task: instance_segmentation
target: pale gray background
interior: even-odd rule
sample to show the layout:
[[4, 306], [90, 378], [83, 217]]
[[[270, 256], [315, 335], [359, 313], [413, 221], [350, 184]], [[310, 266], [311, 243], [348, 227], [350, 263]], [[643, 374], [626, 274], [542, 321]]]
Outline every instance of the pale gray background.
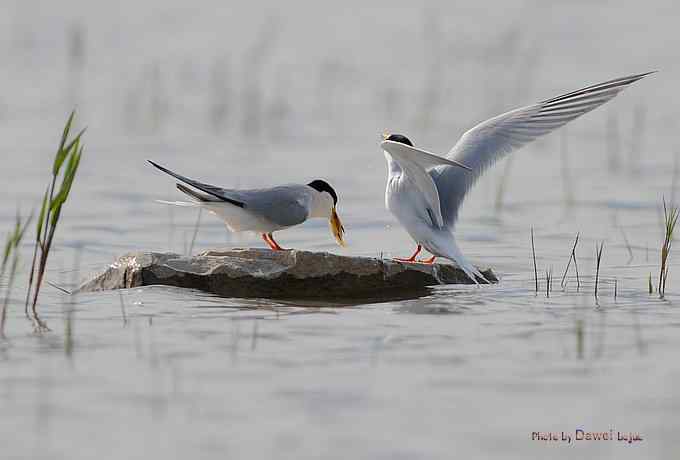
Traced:
[[[359, 2], [340, 2], [16, 1], [2, 0], [0, 7], [0, 183], [0, 231], [10, 230], [17, 205], [26, 213], [38, 204], [66, 115], [76, 105], [78, 126], [87, 125], [85, 156], [55, 244], [47, 278], [69, 286], [129, 250], [142, 249], [187, 251], [196, 219], [195, 210], [169, 209], [152, 200], [179, 198], [172, 181], [144, 163], [147, 157], [205, 182], [241, 187], [325, 178], [336, 187], [350, 247], [338, 249], [321, 219], [279, 234], [281, 245], [346, 254], [406, 256], [413, 244], [384, 207], [385, 163], [378, 145], [382, 131], [402, 132], [429, 151], [445, 153], [467, 127], [502, 111], [617, 76], [657, 69], [662, 72], [633, 86], [613, 102], [515, 155], [489, 172], [467, 199], [456, 233], [464, 253], [478, 263], [496, 269], [503, 281], [493, 288], [447, 287], [420, 301], [336, 308], [226, 299], [173, 289], [147, 288], [123, 293], [129, 322], [123, 324], [118, 292], [76, 298], [72, 355], [64, 354], [66, 297], [46, 286], [40, 308], [53, 332], [36, 337], [22, 314], [22, 277], [8, 319], [8, 340], [0, 349], [0, 441], [4, 458], [423, 458], [642, 458], [665, 457], [678, 450], [678, 329], [676, 265], [672, 265], [666, 302], [646, 294], [647, 277], [658, 270], [661, 196], [672, 200], [677, 169], [679, 8], [676, 2]], [[569, 446], [531, 442], [531, 431], [572, 431], [577, 429], [639, 431], [645, 440], [635, 447], [607, 441]], [[204, 214], [194, 251], [228, 245], [263, 245], [258, 236], [229, 236], [219, 221]], [[529, 227], [534, 226], [540, 273], [552, 268], [557, 280], [550, 298], [534, 293]], [[582, 232], [577, 253], [585, 283], [578, 294], [572, 278], [563, 292], [558, 285], [575, 233]], [[599, 307], [593, 296], [594, 244], [605, 239]]]

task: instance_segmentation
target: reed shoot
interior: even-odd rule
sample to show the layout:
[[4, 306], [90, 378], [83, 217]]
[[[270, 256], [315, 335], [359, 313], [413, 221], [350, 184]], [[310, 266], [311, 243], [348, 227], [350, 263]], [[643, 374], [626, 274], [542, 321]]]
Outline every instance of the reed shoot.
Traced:
[[664, 219], [664, 241], [661, 250], [661, 264], [659, 276], [659, 281], [658, 288], [659, 296], [662, 300], [665, 295], [665, 288], [669, 269], [668, 260], [670, 253], [675, 225], [676, 225], [679, 213], [679, 209], [675, 206], [669, 210], [664, 199], [663, 201]]
[[572, 254], [572, 256], [574, 263], [576, 276], [577, 282], [577, 292], [580, 291], [580, 279], [579, 274], [577, 261], [575, 253], [575, 246], [574, 246]]
[[43, 281], [49, 255], [63, 207], [69, 196], [80, 162], [84, 147], [80, 143], [84, 130], [80, 131], [73, 139], [69, 140], [69, 136], [75, 113], [73, 110], [66, 123], [52, 166], [52, 176], [44, 194], [36, 229], [36, 235], [34, 251], [25, 303], [25, 312], [27, 317], [31, 318], [29, 314], [29, 303], [31, 307], [32, 318], [38, 331], [47, 329], [46, 325], [38, 317], [36, 307], [41, 286]]
[[599, 274], [602, 254], [604, 245], [604, 241], [597, 245], [596, 246], [596, 267], [595, 290], [595, 297], [598, 297]]
[[566, 276], [570, 267], [571, 261], [573, 260], [575, 265], [577, 280], [577, 288], [580, 288], [580, 282], [579, 278], [577, 265], [576, 261], [575, 250], [579, 240], [580, 232], [578, 232], [575, 239], [571, 252], [569, 260], [564, 272], [561, 282], [561, 287], [564, 289]]
[[13, 231], [8, 235], [3, 254], [2, 262], [0, 265], [0, 279], [3, 277], [9, 268], [8, 276], [5, 295], [0, 314], [0, 337], [4, 337], [4, 328], [6, 320], [7, 309], [9, 302], [12, 288], [14, 283], [19, 261], [19, 247], [29, 223], [32, 219], [32, 215], [23, 222], [21, 215], [17, 212], [15, 224]]
[[614, 297], [615, 301], [617, 299], [618, 291], [618, 281], [619, 280], [615, 279], [614, 284]]
[[621, 233], [628, 252], [629, 257], [626, 263], [628, 265], [633, 261], [634, 257], [631, 245], [630, 244], [623, 227], [619, 227]]

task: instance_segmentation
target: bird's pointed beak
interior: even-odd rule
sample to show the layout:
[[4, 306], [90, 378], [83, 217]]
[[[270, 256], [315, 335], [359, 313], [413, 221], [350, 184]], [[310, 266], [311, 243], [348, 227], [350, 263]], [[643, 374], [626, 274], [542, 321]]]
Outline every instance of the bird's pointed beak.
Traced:
[[331, 231], [337, 242], [342, 247], [346, 246], [345, 240], [344, 242], [343, 237], [345, 230], [336, 211], [336, 207], [333, 207], [330, 219], [329, 218], [329, 223]]
[[390, 136], [390, 134], [386, 131], [382, 133], [383, 140], [387, 140]]

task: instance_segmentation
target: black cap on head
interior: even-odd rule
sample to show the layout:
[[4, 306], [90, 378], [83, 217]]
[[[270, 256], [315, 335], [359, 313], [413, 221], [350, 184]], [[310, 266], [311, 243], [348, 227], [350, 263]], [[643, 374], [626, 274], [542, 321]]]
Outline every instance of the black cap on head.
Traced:
[[325, 181], [320, 179], [317, 179], [307, 184], [307, 185], [320, 192], [325, 192], [329, 193], [332, 197], [334, 201], [334, 205], [337, 204], [338, 197], [335, 191], [330, 184]]
[[384, 140], [397, 142], [402, 143], [411, 146], [413, 146], [412, 142], [405, 136], [400, 134], [392, 134]]

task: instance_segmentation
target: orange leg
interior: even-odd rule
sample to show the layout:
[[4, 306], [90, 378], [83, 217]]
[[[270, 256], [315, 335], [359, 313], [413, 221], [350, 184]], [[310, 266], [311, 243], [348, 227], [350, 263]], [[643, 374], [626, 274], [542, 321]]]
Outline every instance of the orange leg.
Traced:
[[262, 236], [262, 238], [272, 250], [277, 250], [276, 248], [269, 239], [267, 234], [262, 233], [264, 234], [260, 235]]
[[267, 236], [273, 248], [271, 249], [280, 251], [281, 250], [286, 250], [283, 248], [274, 240], [273, 235], [272, 233], [268, 233]]
[[411, 257], [406, 259], [404, 258], [394, 258], [393, 260], [401, 262], [412, 263], [416, 261], [416, 256], [421, 252], [422, 248], [423, 247], [419, 244], [416, 249], [414, 253]]
[[429, 265], [434, 264], [436, 257], [437, 256], [432, 256], [431, 258], [424, 260], [420, 261], [420, 263], [427, 264]]

